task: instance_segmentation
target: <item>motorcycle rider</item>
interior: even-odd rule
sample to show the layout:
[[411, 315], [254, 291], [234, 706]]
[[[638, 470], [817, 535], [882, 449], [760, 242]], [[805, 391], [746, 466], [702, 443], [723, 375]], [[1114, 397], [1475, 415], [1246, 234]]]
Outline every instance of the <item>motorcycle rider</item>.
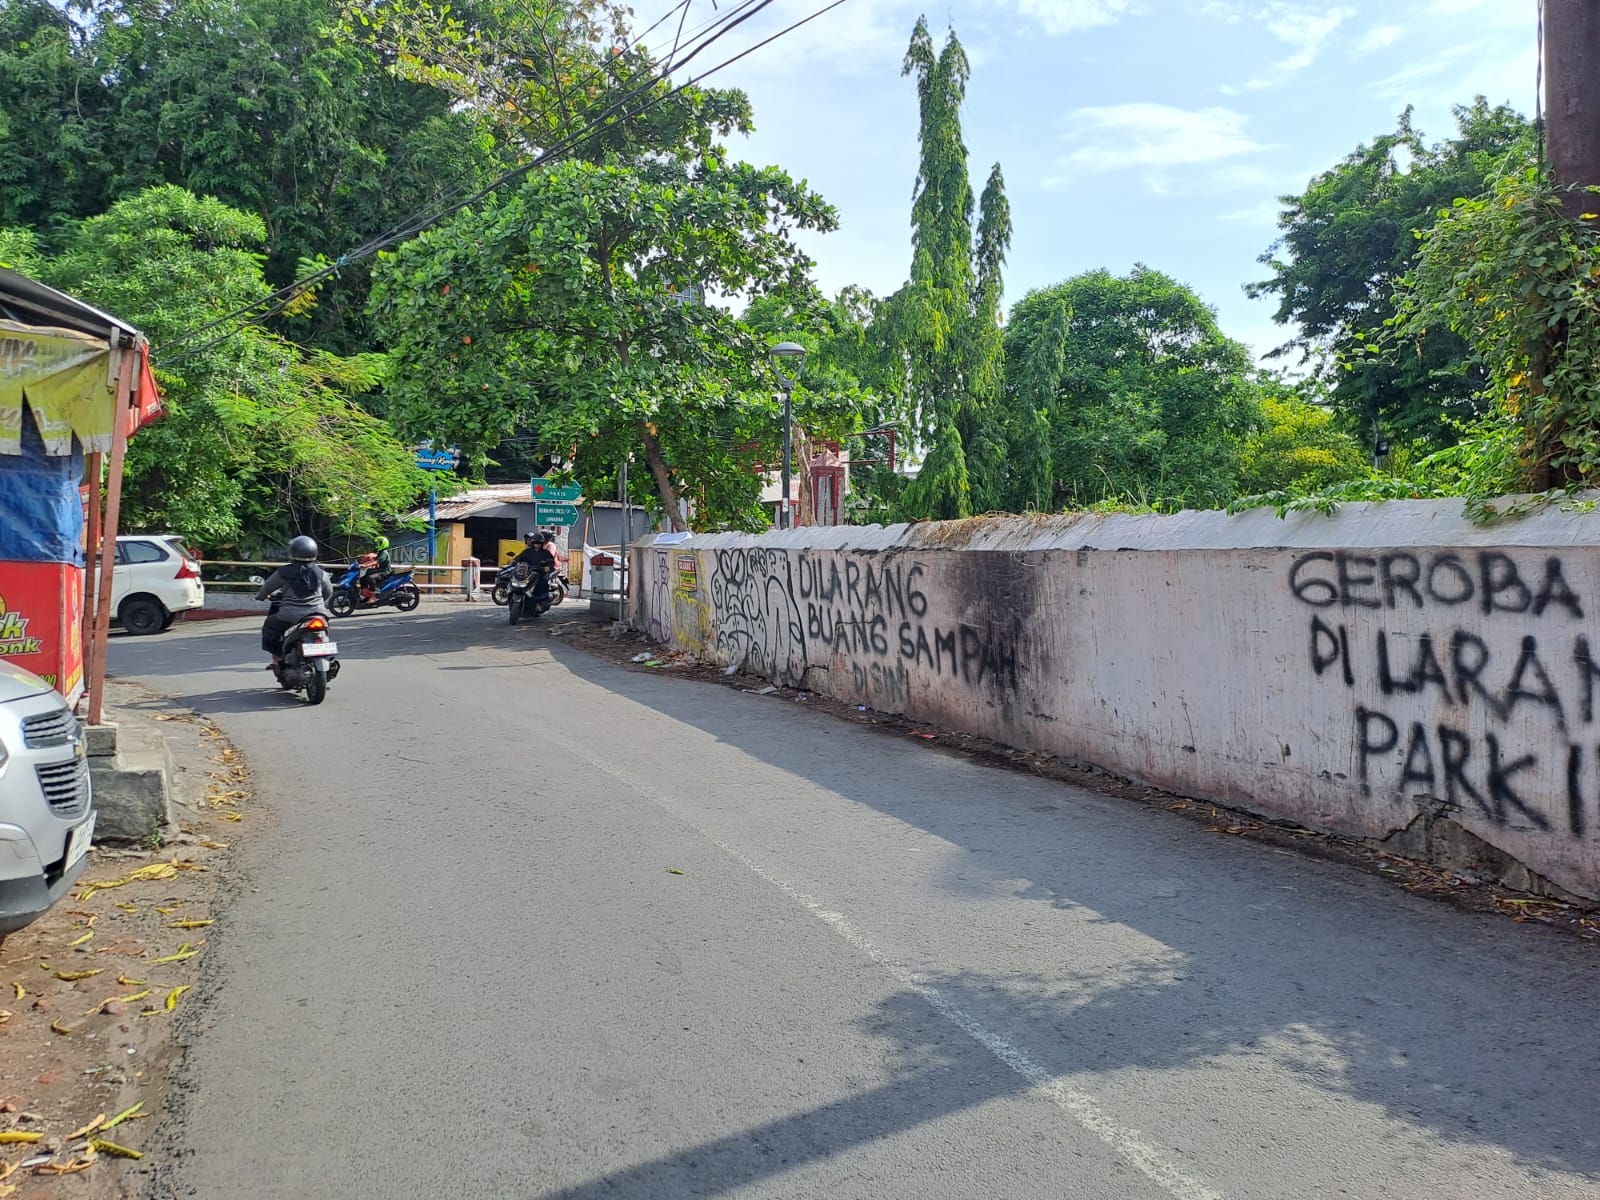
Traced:
[[326, 572], [316, 561], [317, 545], [313, 538], [301, 534], [290, 541], [289, 548], [291, 562], [276, 570], [264, 581], [255, 598], [259, 600], [277, 598], [262, 627], [261, 647], [273, 657], [268, 669], [275, 669], [280, 663], [283, 635], [294, 625], [308, 616], [319, 613], [326, 615], [326, 605], [333, 595], [333, 586]]
[[542, 532], [534, 532], [525, 535], [525, 548], [513, 561], [512, 565], [527, 562], [532, 568], [536, 579], [533, 596], [536, 600], [548, 597], [549, 575], [555, 568], [555, 560], [548, 547], [548, 536]]
[[389, 552], [390, 540], [380, 535], [374, 542], [375, 554], [374, 562], [362, 570], [357, 579], [356, 586], [364, 599], [370, 600], [379, 589], [392, 572]]

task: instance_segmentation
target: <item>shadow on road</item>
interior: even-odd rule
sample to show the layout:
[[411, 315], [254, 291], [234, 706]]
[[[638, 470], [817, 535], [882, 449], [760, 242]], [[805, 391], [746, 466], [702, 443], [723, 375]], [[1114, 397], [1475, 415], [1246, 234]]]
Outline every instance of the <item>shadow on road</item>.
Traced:
[[[877, 730], [851, 731], [793, 701], [739, 697], [716, 685], [628, 672], [556, 643], [550, 653], [574, 673], [782, 770], [925, 831], [960, 849], [947, 888], [965, 898], [1024, 901], [1137, 930], [1160, 944], [1152, 960], [1103, 971], [1077, 963], [1081, 948], [1062, 947], [1047, 976], [960, 975], [929, 981], [956, 1002], [1018, 1033], [1019, 1043], [1051, 1049], [1046, 1069], [1062, 1075], [1218, 1065], [1225, 1060], [1262, 1059], [1332, 1096], [1379, 1107], [1390, 1116], [1457, 1143], [1503, 1149], [1525, 1166], [1573, 1173], [1600, 1182], [1600, 1125], [1593, 1116], [1593, 1082], [1600, 1077], [1600, 1039], [1573, 1033], [1600, 1027], [1594, 949], [1548, 931], [1463, 914], [1320, 862], [1219, 835], [1153, 810], [958, 759]], [[850, 1143], [863, 1135], [849, 1130], [848, 1108], [785, 1121], [782, 1132], [798, 1144], [822, 1128]], [[760, 1150], [718, 1142], [695, 1150], [739, 1164], [759, 1162]], [[953, 768], [969, 775], [971, 787], [919, 786], [931, 770], [943, 777]], [[606, 1191], [598, 1185], [558, 1196], [647, 1195], [649, 1191]], [[858, 736], [871, 742], [856, 753], [821, 752]], [[1000, 826], [1027, 830], [1028, 837], [1001, 836]], [[1084, 853], [1100, 839], [1116, 853]]]

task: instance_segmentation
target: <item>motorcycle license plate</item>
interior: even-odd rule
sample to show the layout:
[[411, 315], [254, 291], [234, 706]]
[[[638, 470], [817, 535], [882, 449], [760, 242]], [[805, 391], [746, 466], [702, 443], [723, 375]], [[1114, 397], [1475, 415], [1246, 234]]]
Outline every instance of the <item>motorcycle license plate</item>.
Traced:
[[302, 654], [307, 657], [324, 657], [337, 655], [337, 644], [333, 642], [302, 644]]
[[67, 845], [65, 867], [69, 869], [85, 856], [91, 844], [96, 819], [92, 817], [71, 831]]

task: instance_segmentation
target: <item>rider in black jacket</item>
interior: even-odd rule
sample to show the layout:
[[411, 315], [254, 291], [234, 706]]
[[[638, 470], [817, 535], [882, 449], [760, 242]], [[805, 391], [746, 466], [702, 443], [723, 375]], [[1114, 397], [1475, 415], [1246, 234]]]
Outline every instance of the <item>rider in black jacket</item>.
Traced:
[[535, 572], [536, 580], [533, 594], [536, 599], [545, 597], [548, 593], [548, 583], [549, 575], [555, 568], [555, 559], [546, 547], [547, 537], [544, 533], [530, 533], [525, 536], [526, 547], [513, 561], [513, 565], [520, 563], [529, 563]]
[[283, 635], [298, 622], [315, 613], [326, 614], [326, 605], [334, 593], [328, 574], [315, 560], [317, 547], [313, 538], [301, 534], [290, 542], [290, 563], [274, 571], [262, 584], [256, 596], [257, 601], [276, 597], [276, 602], [263, 624], [261, 636], [262, 649], [272, 655], [274, 668], [280, 660]]

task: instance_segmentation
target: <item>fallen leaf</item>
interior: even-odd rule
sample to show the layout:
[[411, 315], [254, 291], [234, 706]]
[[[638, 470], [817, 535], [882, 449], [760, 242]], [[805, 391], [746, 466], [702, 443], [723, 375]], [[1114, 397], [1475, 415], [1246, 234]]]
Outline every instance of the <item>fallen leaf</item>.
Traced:
[[125, 1147], [101, 1138], [91, 1138], [89, 1143], [91, 1148], [100, 1153], [137, 1160], [143, 1157], [142, 1152]]
[[114, 907], [136, 915], [140, 911], [137, 906], [126, 902], [115, 902]]
[[17, 1144], [34, 1144], [40, 1142], [44, 1136], [42, 1132], [18, 1131], [0, 1131], [0, 1145]]
[[66, 1140], [70, 1141], [96, 1133], [100, 1129], [107, 1119], [107, 1115], [103, 1111], [91, 1122], [68, 1135]]
[[127, 986], [143, 986], [146, 981], [139, 980], [120, 975], [117, 980], [120, 985]]
[[210, 926], [215, 923], [213, 919], [206, 919], [202, 920], [187, 920], [169, 923], [169, 927], [183, 929], [191, 929], [202, 928]]
[[0, 1024], [3, 1024], [9, 1021], [13, 1015], [11, 1011], [0, 1009]]
[[236, 812], [229, 812], [222, 814], [223, 819], [233, 822], [237, 822], [242, 820], [242, 815]]
[[72, 1028], [62, 1025], [60, 1018], [56, 1018], [50, 1025], [51, 1030], [56, 1033], [62, 1035], [67, 1035], [72, 1032]]
[[682, 870], [674, 867], [666, 868], [667, 873], [681, 876], [686, 873]]
[[102, 1132], [108, 1131], [123, 1122], [130, 1119], [137, 1119], [138, 1115], [146, 1116], [150, 1114], [139, 1114], [139, 1110], [143, 1107], [145, 1101], [141, 1100], [110, 1120], [104, 1127]]
[[172, 990], [167, 997], [165, 1003], [166, 1010], [170, 1012], [174, 1010], [181, 995], [188, 990], [190, 990], [191, 985], [180, 985]]
[[219, 842], [207, 839], [202, 839], [198, 844], [205, 848], [216, 849], [225, 849], [229, 848], [229, 843]]
[[14, 992], [14, 999], [19, 1000], [25, 997], [26, 991], [20, 983], [14, 981], [12, 985]]
[[147, 989], [125, 996], [116, 996], [108, 997], [100, 1002], [95, 1008], [88, 1011], [85, 1016], [95, 1015], [104, 1011], [107, 1006], [114, 1003], [127, 1004], [139, 1001], [149, 996], [151, 989]]
[[199, 951], [186, 942], [173, 954], [165, 957], [147, 960], [151, 964], [158, 964], [182, 961], [195, 956]]
[[73, 1160], [66, 1164], [47, 1163], [34, 1168], [34, 1174], [39, 1175], [48, 1174], [58, 1176], [82, 1172], [92, 1166], [95, 1161], [91, 1156], [80, 1160]]
[[157, 906], [154, 910], [162, 915], [168, 915], [179, 910], [183, 905], [174, 905], [165, 907]]
[[92, 977], [102, 973], [102, 969], [92, 969], [78, 972], [58, 971], [54, 972], [54, 977], [67, 982], [74, 982]]

